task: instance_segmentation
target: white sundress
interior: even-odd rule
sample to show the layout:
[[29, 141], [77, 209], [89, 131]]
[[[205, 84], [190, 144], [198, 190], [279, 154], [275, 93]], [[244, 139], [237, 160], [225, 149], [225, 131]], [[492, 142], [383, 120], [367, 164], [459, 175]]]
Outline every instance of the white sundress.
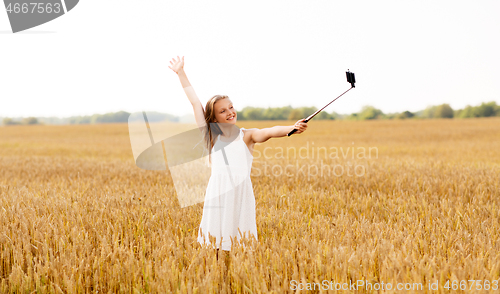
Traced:
[[[220, 248], [227, 251], [231, 250], [231, 237], [236, 240], [240, 240], [243, 233], [248, 239], [253, 235], [257, 240], [257, 232], [255, 206], [255, 198], [250, 175], [253, 158], [246, 144], [243, 140], [243, 129], [240, 129], [238, 137], [231, 143], [224, 143], [220, 141], [220, 134], [217, 138], [211, 153], [211, 175], [207, 187], [205, 198], [202, 218], [199, 229], [197, 241], [202, 245], [210, 245], [209, 234], [216, 238], [216, 248]], [[216, 147], [225, 146], [220, 150]]]

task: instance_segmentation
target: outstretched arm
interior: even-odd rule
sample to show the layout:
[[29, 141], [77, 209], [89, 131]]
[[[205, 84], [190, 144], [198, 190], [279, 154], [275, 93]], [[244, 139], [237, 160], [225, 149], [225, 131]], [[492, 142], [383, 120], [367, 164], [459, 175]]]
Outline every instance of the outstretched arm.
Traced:
[[294, 134], [299, 134], [303, 132], [307, 129], [307, 123], [302, 121], [306, 119], [301, 119], [294, 124], [296, 125], [286, 126], [275, 126], [270, 128], [258, 129], [252, 129], [251, 138], [254, 143], [263, 143], [271, 138], [275, 138], [287, 136], [288, 133], [294, 129], [298, 129]]
[[203, 106], [202, 105], [192, 86], [191, 85], [183, 68], [184, 64], [184, 55], [181, 60], [178, 55], [176, 60], [173, 58], [171, 59], [175, 62], [170, 61], [171, 66], [168, 67], [176, 72], [180, 80], [182, 86], [189, 100], [192, 105], [195, 118], [197, 124], [200, 128], [206, 126]]

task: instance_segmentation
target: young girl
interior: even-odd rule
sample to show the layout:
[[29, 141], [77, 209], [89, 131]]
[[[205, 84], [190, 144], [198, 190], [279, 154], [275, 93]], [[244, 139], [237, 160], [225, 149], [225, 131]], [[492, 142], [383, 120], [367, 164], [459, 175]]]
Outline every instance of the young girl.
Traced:
[[[216, 237], [216, 247], [227, 251], [231, 250], [231, 239], [236, 240], [244, 236], [249, 237], [253, 235], [257, 240], [257, 233], [255, 207], [255, 200], [250, 176], [250, 172], [253, 160], [253, 150], [255, 143], [263, 143], [271, 138], [284, 137], [293, 129], [298, 129], [294, 134], [299, 134], [305, 131], [308, 125], [302, 120], [297, 121], [294, 126], [277, 126], [261, 129], [240, 129], [236, 127], [237, 113], [230, 98], [224, 95], [216, 95], [209, 99], [204, 110], [202, 105], [189, 82], [183, 68], [184, 64], [184, 57], [176, 59], [172, 58], [169, 68], [178, 74], [182, 86], [188, 98], [192, 105], [196, 122], [199, 128], [203, 130], [206, 144], [209, 151], [209, 159], [211, 163], [211, 176], [207, 187], [202, 218], [198, 234], [198, 241], [201, 245], [210, 244], [209, 236]], [[218, 150], [223, 152], [214, 152]]]

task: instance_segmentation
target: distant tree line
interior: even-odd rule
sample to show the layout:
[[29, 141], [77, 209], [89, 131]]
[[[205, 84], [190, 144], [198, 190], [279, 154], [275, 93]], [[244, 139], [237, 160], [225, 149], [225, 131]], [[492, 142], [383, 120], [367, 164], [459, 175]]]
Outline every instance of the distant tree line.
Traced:
[[493, 100], [492, 102], [484, 103], [478, 106], [467, 106], [463, 109], [454, 110], [449, 104], [443, 104], [435, 106], [430, 106], [423, 110], [414, 113], [409, 111], [405, 111], [400, 113], [394, 113], [384, 114], [382, 111], [371, 106], [366, 106], [358, 113], [354, 113], [344, 118], [357, 120], [378, 119], [413, 119], [448, 118], [463, 118], [486, 117], [500, 116], [500, 105], [498, 105]]
[[11, 118], [3, 118], [2, 122], [3, 122], [4, 125], [32, 125], [39, 124], [39, 122], [37, 118], [35, 117], [26, 117], [28, 118], [23, 118], [19, 121], [20, 120], [15, 120]]
[[[406, 111], [399, 113], [384, 113], [379, 109], [372, 106], [364, 106], [360, 112], [344, 115], [333, 112], [329, 113], [325, 111], [320, 112], [314, 119], [317, 120], [362, 120], [385, 119], [416, 119], [439, 118], [464, 118], [487, 117], [500, 116], [500, 106], [493, 101], [476, 106], [469, 105], [462, 109], [455, 110], [448, 104], [443, 104], [435, 106], [430, 106], [421, 111], [415, 112]], [[123, 123], [128, 122], [130, 112], [120, 111], [115, 113], [97, 114], [89, 116], [75, 116], [64, 118], [54, 117], [0, 118], [4, 125], [25, 125], [48, 124], [87, 124], [110, 123]], [[305, 107], [293, 108], [289, 106], [270, 108], [246, 107], [238, 112], [238, 120], [298, 120], [306, 117], [317, 111], [317, 107]], [[158, 122], [163, 121], [178, 122], [184, 119], [170, 114], [148, 111], [147, 115], [149, 122]]]
[[[238, 111], [238, 120], [298, 120], [306, 117], [314, 113], [318, 109], [315, 107], [306, 107], [292, 108], [290, 105], [285, 107], [266, 108], [248, 107], [243, 108], [241, 111]], [[330, 113], [323, 111], [318, 114], [314, 119], [328, 120], [332, 120], [337, 118], [340, 116], [334, 112]]]
[[[379, 109], [372, 106], [364, 106], [360, 112], [347, 115], [342, 115], [334, 112], [330, 113], [324, 111], [319, 113], [314, 119], [325, 120], [341, 119], [350, 120], [394, 119], [429, 118], [464, 118], [483, 117], [500, 116], [500, 106], [494, 102], [483, 103], [478, 106], [468, 106], [463, 109], [455, 110], [448, 104], [443, 104], [435, 106], [430, 106], [421, 111], [415, 112], [406, 111], [399, 113], [384, 113]], [[287, 106], [288, 107], [266, 108], [244, 107], [238, 114], [238, 120], [296, 120], [307, 117], [318, 109], [314, 107], [306, 107], [294, 108]]]
[[[24, 125], [47, 124], [88, 124], [111, 123], [122, 123], [127, 122], [130, 115], [130, 112], [120, 111], [119, 112], [100, 114], [96, 114], [88, 116], [73, 116], [64, 118], [54, 117], [43, 117], [35, 118], [37, 117], [21, 118], [3, 118], [2, 122], [5, 125]], [[147, 115], [150, 122], [167, 121], [177, 122], [179, 119], [178, 117], [170, 114], [155, 112], [149, 112], [148, 110]]]

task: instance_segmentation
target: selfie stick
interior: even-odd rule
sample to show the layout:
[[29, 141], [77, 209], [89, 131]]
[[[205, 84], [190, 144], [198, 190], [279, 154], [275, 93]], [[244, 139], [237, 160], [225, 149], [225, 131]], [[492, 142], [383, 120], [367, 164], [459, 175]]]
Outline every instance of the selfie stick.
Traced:
[[[304, 120], [303, 121], [307, 123], [310, 120], [325, 108], [336, 100], [355, 87], [355, 77], [354, 73], [353, 73], [348, 70], [346, 73], [346, 77], [348, 82], [351, 83], [351, 88], [350, 88], [346, 91], [337, 97], [329, 103], [322, 108], [318, 110], [314, 113], [308, 117]], [[297, 129], [293, 129], [292, 131], [288, 133], [288, 136], [290, 136], [297, 131]]]

